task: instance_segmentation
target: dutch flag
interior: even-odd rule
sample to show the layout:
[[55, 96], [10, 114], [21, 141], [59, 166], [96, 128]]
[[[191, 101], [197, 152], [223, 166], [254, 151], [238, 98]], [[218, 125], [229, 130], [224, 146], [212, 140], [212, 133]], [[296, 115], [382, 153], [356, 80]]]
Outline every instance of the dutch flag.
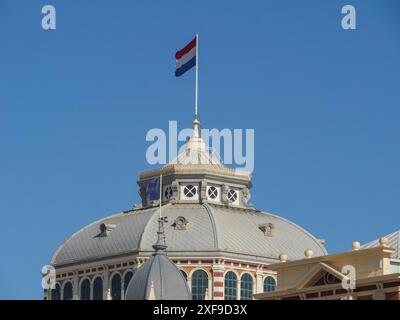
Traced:
[[193, 67], [196, 66], [197, 42], [197, 35], [191, 42], [182, 49], [176, 52], [175, 56], [176, 60], [176, 64], [175, 75], [177, 78]]

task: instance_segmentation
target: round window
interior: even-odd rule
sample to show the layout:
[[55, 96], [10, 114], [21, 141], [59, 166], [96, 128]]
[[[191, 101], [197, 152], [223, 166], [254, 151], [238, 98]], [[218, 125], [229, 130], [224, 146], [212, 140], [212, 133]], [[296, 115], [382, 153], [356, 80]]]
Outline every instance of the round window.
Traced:
[[211, 185], [208, 189], [208, 197], [211, 199], [216, 199], [218, 196], [218, 191], [216, 187], [212, 186]]
[[335, 283], [336, 279], [335, 276], [329, 273], [326, 273], [324, 276], [324, 283], [328, 285], [331, 284]]
[[195, 186], [191, 185], [187, 185], [186, 187], [185, 185], [184, 191], [184, 195], [189, 198], [191, 198], [195, 196], [197, 192], [197, 190]]
[[231, 189], [228, 192], [228, 200], [231, 202], [235, 202], [237, 199], [237, 192], [235, 190]]
[[165, 199], [169, 200], [169, 198], [170, 200], [173, 194], [172, 188], [171, 186], [167, 186], [164, 191], [164, 195]]

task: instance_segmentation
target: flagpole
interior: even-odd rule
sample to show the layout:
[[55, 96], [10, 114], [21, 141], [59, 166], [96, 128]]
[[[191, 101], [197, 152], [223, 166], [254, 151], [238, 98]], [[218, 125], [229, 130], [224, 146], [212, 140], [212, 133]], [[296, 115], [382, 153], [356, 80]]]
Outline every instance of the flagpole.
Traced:
[[162, 212], [161, 214], [162, 206], [162, 173], [160, 176], [160, 181], [159, 196], [159, 208], [160, 206], [159, 210], [160, 208], [159, 213], [159, 217], [161, 220], [162, 216]]
[[198, 35], [196, 32], [196, 68], [195, 66], [196, 71], [196, 75], [195, 86], [196, 86], [195, 91], [195, 120], [199, 119], [198, 118], [198, 56], [199, 58], [198, 51], [199, 44], [198, 39]]

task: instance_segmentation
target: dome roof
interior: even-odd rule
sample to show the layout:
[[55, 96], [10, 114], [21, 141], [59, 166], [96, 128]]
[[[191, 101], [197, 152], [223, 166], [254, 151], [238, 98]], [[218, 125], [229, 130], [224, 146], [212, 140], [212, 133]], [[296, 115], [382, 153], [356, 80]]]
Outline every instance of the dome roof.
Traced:
[[168, 259], [164, 252], [157, 252], [137, 270], [131, 280], [127, 288], [126, 300], [191, 300], [191, 295], [185, 279], [175, 264]]
[[[251, 187], [251, 174], [225, 167], [216, 157], [209, 153], [203, 140], [199, 137], [198, 126], [199, 122], [195, 119], [192, 139], [187, 142], [185, 150], [173, 161], [162, 168], [141, 173], [138, 181], [143, 207], [104, 218], [85, 227], [70, 237], [58, 249], [52, 257], [51, 264], [57, 266], [65, 266], [120, 256], [149, 257], [153, 252], [152, 246], [156, 241], [160, 200], [154, 201], [149, 198], [151, 182], [163, 175], [160, 188], [169, 187], [172, 194], [168, 200], [162, 199], [162, 215], [168, 217], [169, 222], [165, 227], [165, 237], [168, 244], [168, 255], [174, 258], [191, 258], [200, 259], [227, 258], [266, 264], [276, 262], [282, 253], [287, 254], [289, 260], [303, 259], [305, 250], [311, 249], [317, 257], [327, 253], [321, 242], [299, 226], [278, 216], [256, 210], [249, 202], [250, 197], [248, 192]], [[220, 202], [207, 201], [206, 189], [216, 183], [221, 193]], [[197, 186], [189, 185], [196, 190], [197, 198], [187, 199], [179, 192], [185, 192], [185, 185], [189, 182]], [[227, 198], [230, 190], [236, 195], [236, 203]], [[152, 264], [157, 265], [157, 261], [152, 257]]]
[[[168, 217], [169, 222], [165, 226], [165, 235], [168, 246], [168, 255], [172, 257], [197, 257], [201, 258], [226, 257], [246, 259], [248, 261], [267, 263], [276, 262], [280, 254], [287, 253], [289, 261], [304, 258], [304, 250], [309, 249], [314, 251], [315, 256], [325, 255], [326, 251], [321, 242], [299, 226], [278, 216], [252, 209], [237, 208], [220, 205], [193, 203], [189, 204], [179, 203], [173, 204], [169, 203], [162, 207], [162, 215]], [[152, 246], [156, 241], [159, 208], [152, 207], [145, 209], [139, 209], [107, 217], [90, 224], [74, 234], [61, 245], [52, 257], [51, 264], [61, 266], [92, 261], [110, 257], [127, 255], [150, 256], [153, 252]]]

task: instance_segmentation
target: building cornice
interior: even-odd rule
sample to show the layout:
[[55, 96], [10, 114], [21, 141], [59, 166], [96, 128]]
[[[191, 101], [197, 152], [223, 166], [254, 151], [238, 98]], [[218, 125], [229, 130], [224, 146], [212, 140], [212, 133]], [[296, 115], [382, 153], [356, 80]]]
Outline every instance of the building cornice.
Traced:
[[305, 265], [316, 264], [320, 262], [327, 262], [335, 260], [336, 261], [343, 260], [351, 258], [368, 256], [372, 256], [380, 253], [384, 256], [390, 257], [390, 255], [396, 250], [386, 246], [380, 246], [378, 247], [373, 247], [366, 249], [349, 251], [340, 253], [323, 256], [320, 256], [306, 259], [283, 262], [272, 264], [270, 267], [275, 270], [281, 270]]
[[[255, 299], [269, 300], [278, 299], [289, 297], [298, 296], [311, 293], [333, 291], [343, 289], [341, 283], [337, 283], [337, 284], [314, 286], [300, 289], [296, 288], [277, 290], [273, 292], [254, 294]], [[362, 288], [368, 285], [373, 285], [377, 284], [377, 290], [380, 283], [384, 283], [399, 282], [398, 285], [400, 288], [400, 276], [399, 272], [394, 274], [389, 274], [380, 276], [376, 276], [367, 278], [357, 279], [357, 285], [355, 290], [351, 290], [354, 292], [363, 292]], [[331, 296], [339, 296], [342, 294], [334, 294]], [[316, 298], [321, 300], [321, 297]]]

